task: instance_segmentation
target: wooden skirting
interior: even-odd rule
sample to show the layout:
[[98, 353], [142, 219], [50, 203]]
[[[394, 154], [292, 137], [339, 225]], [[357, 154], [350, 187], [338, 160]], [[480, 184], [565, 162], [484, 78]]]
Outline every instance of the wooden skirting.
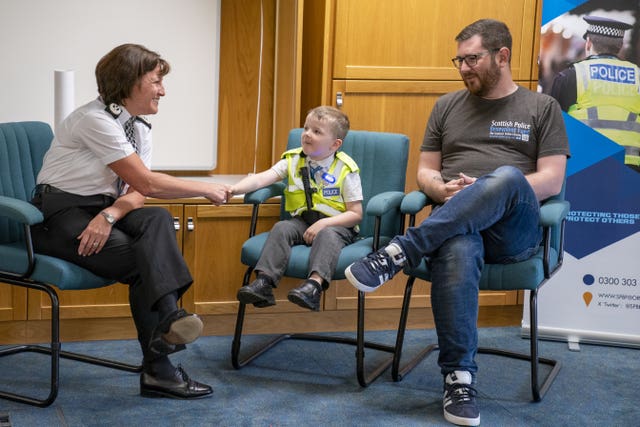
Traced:
[[[248, 334], [261, 334], [295, 332], [331, 332], [356, 330], [356, 310], [339, 310], [315, 313], [303, 312], [290, 313], [248, 314], [245, 320], [244, 332]], [[101, 319], [61, 319], [61, 340], [69, 342], [74, 341], [128, 339], [136, 339], [136, 334], [133, 322], [130, 318], [105, 318]], [[0, 322], [0, 345], [22, 343], [43, 343], [49, 340], [50, 321], [10, 321]], [[508, 306], [480, 306], [478, 323], [480, 327], [520, 326], [522, 311], [522, 305]], [[366, 311], [366, 330], [392, 330], [397, 328], [399, 312], [397, 309], [378, 309]], [[216, 315], [202, 317], [205, 325], [204, 335], [215, 336], [226, 336], [234, 334], [236, 315]], [[410, 329], [429, 329], [434, 327], [431, 309], [425, 308], [412, 308], [407, 322]]]

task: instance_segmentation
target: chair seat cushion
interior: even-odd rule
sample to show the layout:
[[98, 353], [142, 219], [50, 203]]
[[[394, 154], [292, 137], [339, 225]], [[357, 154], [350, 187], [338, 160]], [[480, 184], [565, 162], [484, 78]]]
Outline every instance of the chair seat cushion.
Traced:
[[[536, 255], [524, 261], [510, 264], [485, 264], [482, 273], [479, 286], [480, 290], [532, 290], [537, 289], [544, 280], [543, 255], [543, 248], [541, 247]], [[404, 270], [405, 274], [429, 281], [431, 280], [431, 274], [424, 259], [423, 259], [418, 267], [414, 268], [406, 267]], [[557, 254], [555, 250], [551, 249], [550, 256], [550, 270], [554, 269], [557, 263]]]
[[[39, 254], [35, 254], [35, 268], [30, 278], [32, 280], [54, 285], [58, 288], [64, 290], [75, 290], [99, 288], [115, 283], [115, 281], [100, 277], [81, 267], [69, 262], [49, 256]], [[27, 260], [23, 242], [14, 242], [0, 245], [0, 256], [7, 271], [14, 273], [23, 273], [27, 267]]]
[[[345, 279], [344, 270], [353, 262], [367, 256], [372, 250], [373, 238], [366, 238], [357, 241], [343, 248], [341, 252], [333, 279], [338, 280]], [[304, 245], [293, 245], [287, 269], [284, 276], [304, 279], [308, 277], [308, 264], [311, 247]], [[250, 238], [243, 244], [241, 254], [241, 261], [244, 265], [255, 267], [261, 254], [269, 232], [264, 232]], [[381, 236], [380, 243], [381, 246], [387, 244], [390, 239]]]

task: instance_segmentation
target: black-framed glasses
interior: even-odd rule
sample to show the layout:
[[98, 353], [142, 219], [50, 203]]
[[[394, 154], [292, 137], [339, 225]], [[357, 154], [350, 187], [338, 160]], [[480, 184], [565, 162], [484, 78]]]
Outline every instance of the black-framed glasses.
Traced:
[[502, 48], [496, 48], [485, 51], [467, 55], [463, 57], [457, 56], [451, 59], [454, 66], [458, 69], [462, 68], [462, 63], [465, 62], [469, 67], [473, 67], [477, 65], [478, 60], [483, 57], [492, 53], [499, 51]]

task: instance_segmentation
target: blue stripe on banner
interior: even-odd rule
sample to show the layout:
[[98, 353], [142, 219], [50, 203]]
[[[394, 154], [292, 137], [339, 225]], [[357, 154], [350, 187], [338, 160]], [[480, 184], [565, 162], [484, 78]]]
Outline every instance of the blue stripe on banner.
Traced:
[[571, 153], [571, 157], [567, 163], [567, 177], [575, 174], [607, 158], [611, 157], [624, 164], [624, 148], [585, 124], [563, 112], [564, 121], [569, 141]]
[[[640, 231], [640, 213], [638, 209], [638, 200], [640, 196], [640, 188], [637, 184], [640, 180], [640, 174], [612, 158], [607, 158], [589, 167], [585, 168], [567, 179], [567, 196], [571, 204], [571, 210], [567, 218], [566, 231], [565, 250], [578, 259], [592, 254], [610, 245], [620, 241]], [[629, 274], [637, 276], [638, 266], [629, 265]], [[599, 261], [606, 263], [605, 259]]]
[[547, 0], [543, 2], [542, 19], [542, 24], [544, 25], [552, 20], [568, 11], [573, 9], [582, 4], [587, 2], [589, 0]]

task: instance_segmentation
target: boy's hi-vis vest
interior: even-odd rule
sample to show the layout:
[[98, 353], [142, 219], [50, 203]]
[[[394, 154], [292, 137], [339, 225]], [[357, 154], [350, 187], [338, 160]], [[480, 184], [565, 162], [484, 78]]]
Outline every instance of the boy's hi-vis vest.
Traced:
[[[335, 152], [335, 157], [329, 168], [325, 173], [320, 183], [316, 183], [313, 179], [310, 179], [311, 188], [317, 190], [312, 194], [313, 210], [328, 216], [334, 216], [346, 211], [346, 205], [344, 201], [342, 187], [346, 176], [350, 173], [359, 171], [357, 163], [343, 152]], [[299, 168], [306, 166], [306, 158], [301, 156], [302, 148], [297, 148], [285, 152], [282, 157], [287, 160], [288, 173], [287, 186], [285, 190], [285, 210], [294, 216], [298, 215], [307, 210], [304, 186]]]
[[640, 70], [635, 64], [612, 57], [599, 57], [578, 62], [574, 64], [577, 86], [577, 98], [576, 103], [568, 109], [568, 114], [580, 120], [594, 129], [625, 148], [625, 164], [640, 166]]

